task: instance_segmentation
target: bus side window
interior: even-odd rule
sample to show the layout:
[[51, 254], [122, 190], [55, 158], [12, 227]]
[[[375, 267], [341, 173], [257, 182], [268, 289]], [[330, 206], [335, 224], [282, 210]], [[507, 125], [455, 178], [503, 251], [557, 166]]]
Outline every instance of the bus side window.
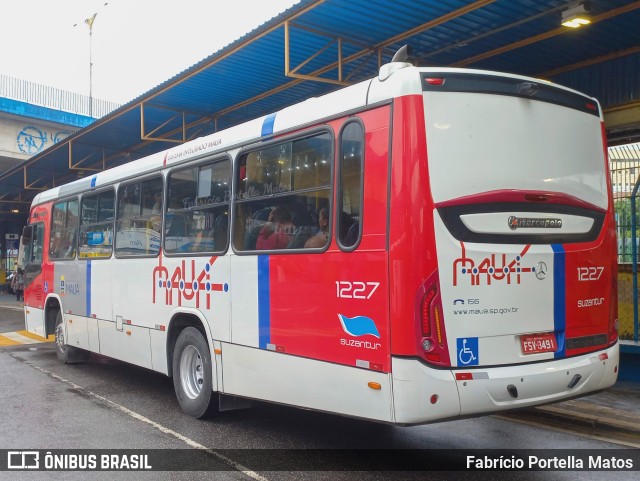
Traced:
[[43, 247], [44, 241], [44, 223], [35, 223], [34, 226], [31, 247], [30, 259], [29, 262], [35, 264], [38, 268], [38, 273], [42, 262]]
[[157, 202], [161, 205], [162, 201], [161, 196], [156, 196], [157, 193], [161, 193], [163, 188], [163, 181], [161, 177], [155, 177], [150, 179], [121, 185], [118, 189], [118, 205], [116, 227], [116, 238], [115, 245], [116, 255], [133, 256], [157, 256], [160, 250], [161, 224], [161, 215], [152, 211]]
[[79, 240], [79, 258], [107, 258], [111, 257], [113, 246], [113, 218], [115, 197], [113, 190], [111, 190], [92, 195], [83, 196], [81, 206], [81, 222]]
[[50, 245], [49, 251], [51, 259], [72, 259], [75, 257], [77, 232], [78, 228], [78, 200], [75, 199], [56, 203], [53, 208]]
[[37, 275], [42, 271], [42, 258], [44, 234], [44, 223], [39, 222], [29, 225], [31, 233], [31, 239], [23, 239], [23, 249], [21, 261], [24, 269], [24, 285], [27, 289]]
[[355, 249], [362, 236], [362, 221], [363, 187], [364, 130], [362, 124], [358, 121], [351, 121], [345, 124], [340, 134], [340, 143], [338, 185], [338, 211], [337, 222], [338, 242], [341, 249], [349, 251]]
[[331, 236], [330, 225], [331, 174], [334, 142], [332, 132], [322, 131], [311, 135], [268, 145], [258, 150], [246, 151], [239, 159], [236, 174], [236, 190], [233, 196], [235, 204], [234, 227], [234, 247], [236, 251], [272, 251], [302, 249], [313, 249], [320, 252], [329, 246]]
[[165, 221], [164, 249], [167, 254], [200, 253], [204, 252], [221, 253], [227, 250], [229, 234], [228, 219], [230, 192], [231, 163], [228, 157], [204, 164], [173, 171], [168, 176], [168, 205]]

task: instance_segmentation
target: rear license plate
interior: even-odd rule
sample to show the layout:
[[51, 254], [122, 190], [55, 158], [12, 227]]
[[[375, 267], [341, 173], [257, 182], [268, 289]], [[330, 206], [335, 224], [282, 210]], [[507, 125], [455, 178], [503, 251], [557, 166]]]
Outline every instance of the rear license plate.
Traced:
[[521, 346], [524, 354], [531, 354], [549, 352], [555, 352], [557, 348], [556, 340], [554, 333], [543, 333], [539, 334], [521, 336]]

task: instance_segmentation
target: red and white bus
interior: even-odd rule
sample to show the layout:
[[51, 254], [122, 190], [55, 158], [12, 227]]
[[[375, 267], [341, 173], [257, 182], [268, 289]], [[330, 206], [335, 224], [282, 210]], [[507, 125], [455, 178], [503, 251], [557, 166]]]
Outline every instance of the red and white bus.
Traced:
[[559, 401], [607, 388], [616, 382], [618, 368], [616, 239], [602, 113], [597, 100], [547, 81], [489, 71], [415, 67], [401, 61], [382, 66], [379, 77], [36, 195], [23, 238], [26, 254], [25, 316], [28, 331], [44, 336], [55, 333], [58, 357], [65, 362], [84, 360], [90, 351], [172, 376], [180, 406], [191, 415], [200, 418], [215, 408], [230, 409], [255, 399], [402, 425], [425, 423]]

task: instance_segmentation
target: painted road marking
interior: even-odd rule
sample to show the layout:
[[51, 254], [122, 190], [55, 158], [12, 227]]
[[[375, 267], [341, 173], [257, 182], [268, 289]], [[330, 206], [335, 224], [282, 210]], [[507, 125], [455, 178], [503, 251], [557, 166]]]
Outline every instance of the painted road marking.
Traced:
[[154, 428], [183, 442], [192, 448], [204, 450], [208, 453], [213, 455], [236, 470], [255, 481], [269, 481], [269, 479], [248, 468], [216, 450], [207, 447], [195, 441], [180, 433], [162, 425], [157, 422], [107, 398], [95, 393], [60, 376], [36, 365], [9, 352], [6, 352], [9, 356], [45, 374], [54, 379], [66, 384], [89, 399], [102, 405], [106, 405]]
[[42, 337], [31, 333], [25, 330], [4, 333], [0, 333], [0, 347], [30, 344], [53, 342], [55, 340], [55, 336], [51, 335], [47, 338]]

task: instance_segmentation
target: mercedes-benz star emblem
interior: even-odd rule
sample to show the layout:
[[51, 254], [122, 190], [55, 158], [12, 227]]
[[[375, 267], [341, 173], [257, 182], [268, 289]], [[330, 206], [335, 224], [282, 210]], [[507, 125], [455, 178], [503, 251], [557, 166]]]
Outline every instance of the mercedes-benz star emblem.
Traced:
[[547, 274], [547, 266], [545, 262], [539, 261], [541, 262], [538, 262], [535, 268], [535, 274], [537, 278], [537, 279], [542, 280], [546, 278]]

